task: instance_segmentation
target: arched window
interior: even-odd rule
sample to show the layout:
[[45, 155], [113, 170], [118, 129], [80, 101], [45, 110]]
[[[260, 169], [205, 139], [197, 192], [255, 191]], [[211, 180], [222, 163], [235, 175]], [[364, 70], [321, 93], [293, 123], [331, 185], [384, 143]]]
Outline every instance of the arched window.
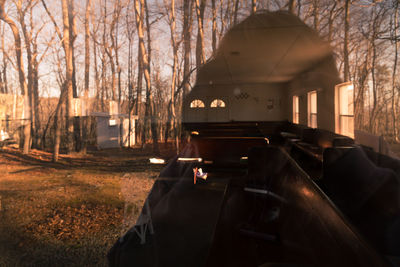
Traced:
[[205, 106], [204, 102], [202, 100], [196, 99], [194, 100], [190, 103], [190, 108], [204, 108]]
[[210, 107], [213, 108], [222, 108], [226, 107], [226, 105], [224, 101], [220, 99], [215, 99], [211, 102]]

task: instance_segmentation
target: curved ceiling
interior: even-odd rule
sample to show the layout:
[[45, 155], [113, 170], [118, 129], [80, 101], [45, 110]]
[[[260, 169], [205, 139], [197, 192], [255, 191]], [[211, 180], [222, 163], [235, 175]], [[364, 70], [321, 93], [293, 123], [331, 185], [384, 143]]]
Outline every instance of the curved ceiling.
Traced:
[[277, 83], [288, 82], [298, 75], [308, 70], [328, 57], [330, 57], [332, 53], [330, 46], [321, 40], [315, 31], [302, 22], [298, 17], [287, 12], [279, 11], [277, 12], [267, 12], [257, 13], [249, 17], [228, 31], [222, 40], [215, 56], [203, 66], [198, 75], [197, 84], [230, 84], [253, 83]]

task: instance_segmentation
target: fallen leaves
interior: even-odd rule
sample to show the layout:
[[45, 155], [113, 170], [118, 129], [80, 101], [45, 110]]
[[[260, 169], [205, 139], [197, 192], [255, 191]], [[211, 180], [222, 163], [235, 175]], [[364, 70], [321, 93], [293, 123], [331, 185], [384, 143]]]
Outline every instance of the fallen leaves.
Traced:
[[44, 220], [36, 221], [35, 220], [28, 224], [26, 229], [34, 235], [48, 235], [53, 236], [60, 240], [69, 240], [73, 239], [78, 240], [87, 236], [90, 236], [100, 232], [105, 231], [110, 227], [119, 227], [121, 223], [123, 215], [123, 211], [119, 209], [110, 207], [103, 205], [90, 206], [82, 205], [78, 208], [72, 207], [61, 207], [51, 211]]
[[28, 158], [15, 149], [2, 149], [0, 153], [0, 186], [0, 191], [2, 208], [0, 220], [0, 237], [2, 244], [15, 244], [11, 246], [0, 246], [0, 265], [5, 262], [22, 263], [19, 265], [32, 265], [33, 261], [39, 266], [63, 265], [67, 266], [106, 265], [106, 254], [117, 238], [134, 223], [142, 208], [143, 203], [161, 167], [150, 166], [147, 161], [148, 155], [140, 151], [124, 150], [94, 152], [93, 155], [62, 155], [60, 163], [56, 164], [51, 163], [51, 154], [35, 150]]

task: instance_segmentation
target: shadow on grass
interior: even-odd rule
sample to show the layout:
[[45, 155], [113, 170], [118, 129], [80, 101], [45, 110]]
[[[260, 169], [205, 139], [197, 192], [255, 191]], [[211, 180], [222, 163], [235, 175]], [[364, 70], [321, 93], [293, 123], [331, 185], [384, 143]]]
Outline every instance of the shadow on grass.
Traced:
[[0, 152], [1, 157], [9, 161], [18, 163], [24, 166], [34, 166], [36, 167], [19, 170], [9, 173], [22, 173], [28, 171], [37, 170], [41, 168], [68, 169], [72, 170], [77, 169], [92, 170], [98, 172], [100, 171], [116, 173], [126, 172], [161, 171], [163, 166], [150, 164], [149, 161], [149, 156], [145, 155], [141, 155], [136, 152], [133, 152], [129, 150], [125, 150], [119, 151], [120, 156], [116, 157], [113, 156], [113, 150], [109, 151], [102, 151], [98, 153], [93, 153], [86, 155], [81, 155], [73, 157], [61, 157], [58, 163], [51, 162], [47, 152], [46, 157], [48, 159], [42, 159], [45, 157], [36, 157], [32, 155], [25, 155], [16, 150], [6, 150], [2, 149]]
[[[106, 194], [94, 186], [83, 183], [74, 183], [79, 189], [77, 195], [64, 200], [53, 198], [49, 199], [45, 208], [40, 208], [30, 196], [34, 196], [38, 191], [45, 190], [39, 187], [26, 194], [26, 192], [2, 192], [4, 208], [0, 213], [0, 266], [107, 266], [106, 254], [121, 233], [122, 216], [124, 205], [124, 201], [110, 194]], [[31, 218], [26, 209], [21, 214], [21, 208], [32, 209], [36, 216]], [[20, 195], [24, 199], [15, 199]]]
[[[125, 216], [124, 211], [125, 200], [118, 195], [122, 187], [122, 181], [131, 181], [136, 183], [137, 179], [144, 180], [148, 179], [151, 171], [153, 175], [161, 170], [163, 166], [149, 164], [148, 159], [150, 154], [142, 153], [138, 150], [127, 150], [91, 152], [87, 155], [76, 155], [61, 157], [58, 163], [51, 163], [51, 154], [35, 150], [31, 155], [24, 155], [17, 150], [7, 149], [0, 149], [0, 164], [14, 165], [8, 173], [13, 180], [7, 180], [8, 186], [6, 190], [0, 190], [3, 203], [3, 209], [0, 213], [0, 266], [107, 266], [106, 253], [121, 234], [122, 217], [117, 216]], [[66, 227], [68, 235], [76, 237], [60, 239], [57, 233], [62, 230], [61, 226]], [[139, 212], [139, 206], [126, 206], [126, 213]], [[82, 236], [73, 232], [77, 227], [82, 230]], [[104, 174], [112, 178], [103, 183]], [[74, 223], [80, 215], [83, 223]], [[129, 175], [121, 175], [125, 173], [134, 173], [135, 180]], [[77, 175], [86, 175], [81, 179], [75, 179]], [[23, 179], [23, 174], [34, 179]], [[68, 217], [70, 210], [74, 210], [73, 215]], [[91, 180], [92, 174], [98, 176]], [[37, 215], [35, 220], [30, 214]], [[142, 171], [143, 175], [136, 175]]]
[[27, 233], [23, 232], [16, 228], [0, 225], [0, 266], [107, 266], [106, 253], [115, 241], [119, 234], [119, 230], [108, 231], [108, 235], [100, 237], [93, 236], [72, 241], [66, 242], [55, 240], [49, 237], [44, 236], [40, 239], [35, 238], [31, 235], [27, 235]]

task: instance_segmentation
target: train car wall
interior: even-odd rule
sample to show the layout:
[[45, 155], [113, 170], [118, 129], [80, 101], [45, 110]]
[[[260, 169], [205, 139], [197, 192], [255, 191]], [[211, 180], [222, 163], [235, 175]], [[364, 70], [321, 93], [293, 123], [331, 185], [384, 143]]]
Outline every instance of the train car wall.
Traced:
[[[316, 90], [317, 92], [317, 122], [318, 128], [330, 131], [335, 132], [335, 118], [334, 99], [335, 85], [341, 83], [338, 72], [335, 65], [334, 59], [331, 56], [326, 58], [321, 62], [317, 64], [309, 71], [301, 74], [296, 77], [289, 83], [288, 90], [287, 100], [290, 104], [288, 106], [289, 114], [292, 114], [293, 100], [293, 95], [299, 96], [299, 123], [307, 126], [307, 108], [308, 104], [307, 97], [308, 92]], [[289, 121], [293, 121], [293, 118], [289, 118]]]
[[[184, 113], [184, 122], [211, 122], [234, 121], [281, 121], [289, 119], [288, 118], [287, 84], [255, 84], [225, 85], [220, 85], [198, 86], [193, 89], [190, 96], [184, 101], [184, 107], [187, 112]], [[211, 107], [211, 102], [216, 99], [220, 99], [224, 101], [226, 107]], [[200, 100], [204, 103], [204, 107], [200, 108], [190, 108], [190, 104], [195, 100]]]

